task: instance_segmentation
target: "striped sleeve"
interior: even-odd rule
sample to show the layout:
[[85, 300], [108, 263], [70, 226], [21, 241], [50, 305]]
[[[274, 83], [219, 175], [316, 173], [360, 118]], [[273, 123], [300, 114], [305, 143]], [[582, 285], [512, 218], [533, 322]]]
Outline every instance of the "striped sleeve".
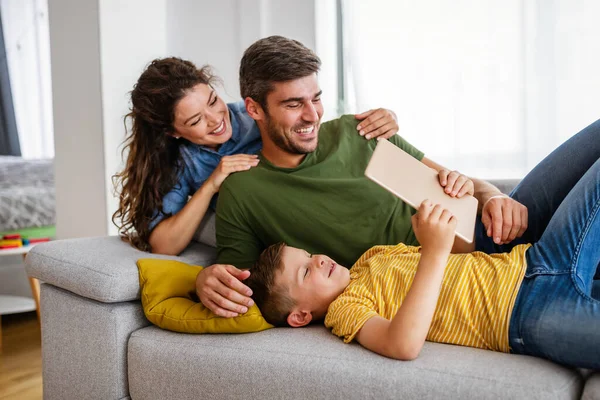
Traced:
[[376, 311], [373, 302], [363, 296], [358, 296], [351, 293], [344, 293], [335, 300], [330, 306], [325, 319], [325, 326], [331, 330], [333, 334], [343, 338], [345, 343], [350, 343], [359, 331], [370, 318], [379, 315]]

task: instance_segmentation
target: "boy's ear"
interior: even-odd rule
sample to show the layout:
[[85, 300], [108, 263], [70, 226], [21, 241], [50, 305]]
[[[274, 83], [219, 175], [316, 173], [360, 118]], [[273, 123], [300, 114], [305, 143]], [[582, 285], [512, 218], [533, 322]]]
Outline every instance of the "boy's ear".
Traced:
[[312, 320], [312, 313], [307, 311], [293, 310], [288, 316], [287, 321], [290, 326], [296, 328], [305, 326], [309, 324]]
[[247, 111], [251, 118], [252, 118], [257, 121], [264, 119], [264, 112], [262, 108], [259, 103], [258, 103], [251, 98], [247, 96], [244, 100], [245, 106]]

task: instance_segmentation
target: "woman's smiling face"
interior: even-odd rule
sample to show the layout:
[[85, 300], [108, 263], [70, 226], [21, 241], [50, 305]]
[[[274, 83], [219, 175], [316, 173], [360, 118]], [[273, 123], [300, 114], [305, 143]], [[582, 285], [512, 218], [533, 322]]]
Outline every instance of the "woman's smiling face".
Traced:
[[204, 84], [198, 84], [188, 91], [184, 97], [176, 104], [174, 112], [174, 137], [181, 137], [193, 143], [215, 149], [230, 139], [232, 135], [232, 131], [228, 107], [211, 86]]

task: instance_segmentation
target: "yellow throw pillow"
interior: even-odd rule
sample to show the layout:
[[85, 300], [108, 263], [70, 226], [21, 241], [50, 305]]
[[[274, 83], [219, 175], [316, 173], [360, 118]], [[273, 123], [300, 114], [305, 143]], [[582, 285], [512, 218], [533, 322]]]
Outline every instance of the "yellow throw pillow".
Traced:
[[210, 310], [200, 303], [195, 291], [195, 282], [198, 273], [203, 267], [190, 265], [178, 261], [157, 259], [141, 259], [137, 261], [141, 291], [141, 299], [145, 315], [149, 321], [161, 328], [177, 332], [192, 333], [244, 333], [261, 331], [273, 327], [265, 321], [257, 306], [253, 305], [246, 313], [234, 318], [225, 318], [217, 316]]

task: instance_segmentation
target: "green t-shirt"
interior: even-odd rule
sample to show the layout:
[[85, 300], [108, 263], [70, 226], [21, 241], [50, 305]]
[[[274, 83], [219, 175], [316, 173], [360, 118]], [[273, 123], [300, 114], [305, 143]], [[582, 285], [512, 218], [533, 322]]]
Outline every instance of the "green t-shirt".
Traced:
[[[274, 243], [283, 242], [291, 246], [301, 248], [315, 254], [326, 254], [342, 265], [349, 268], [368, 249], [375, 245], [390, 245], [402, 242], [408, 245], [418, 244], [411, 225], [411, 216], [415, 213], [414, 209], [363, 175], [377, 143], [374, 139], [367, 141], [357, 133], [356, 126], [358, 122], [351, 114], [320, 125], [318, 149], [306, 156], [297, 168], [278, 168], [261, 156], [258, 166], [248, 171], [233, 174], [226, 179], [220, 189], [216, 215], [216, 229], [218, 248], [218, 263], [234, 265], [239, 268], [250, 268], [265, 248]], [[424, 155], [396, 134], [389, 140], [420, 161]]]

